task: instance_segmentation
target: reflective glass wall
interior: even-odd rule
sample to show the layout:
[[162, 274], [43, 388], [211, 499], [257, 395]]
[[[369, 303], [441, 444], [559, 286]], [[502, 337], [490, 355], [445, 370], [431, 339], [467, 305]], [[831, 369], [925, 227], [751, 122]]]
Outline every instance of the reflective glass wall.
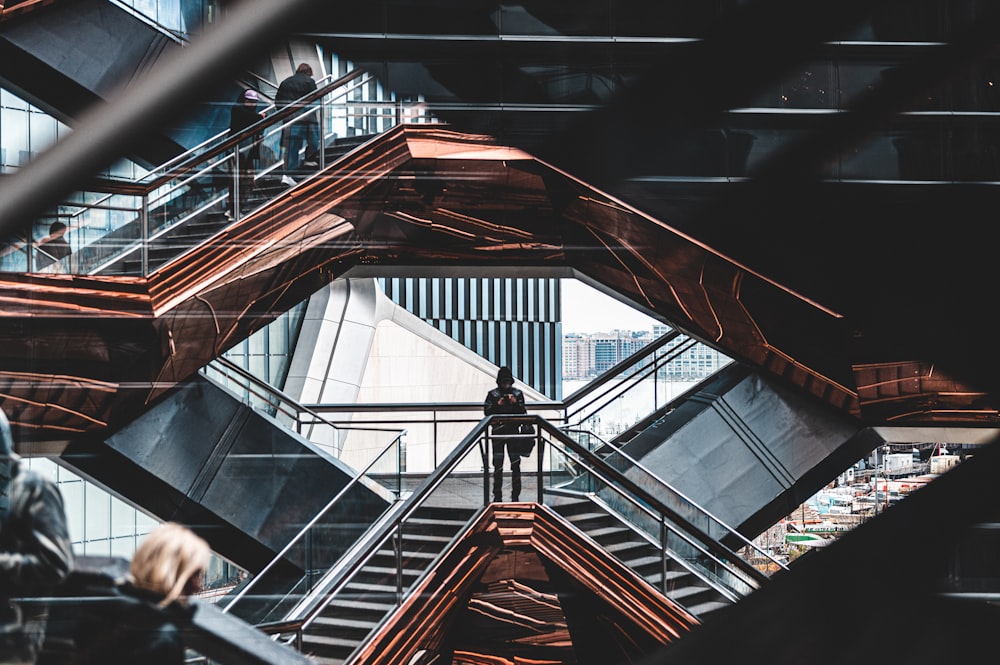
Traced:
[[[159, 521], [107, 492], [100, 487], [46, 458], [29, 458], [22, 460], [23, 464], [56, 482], [62, 495], [73, 550], [76, 555], [121, 557], [130, 560], [142, 538], [158, 525]], [[206, 588], [210, 589], [227, 586], [235, 582], [242, 572], [226, 560], [213, 554], [205, 579]]]

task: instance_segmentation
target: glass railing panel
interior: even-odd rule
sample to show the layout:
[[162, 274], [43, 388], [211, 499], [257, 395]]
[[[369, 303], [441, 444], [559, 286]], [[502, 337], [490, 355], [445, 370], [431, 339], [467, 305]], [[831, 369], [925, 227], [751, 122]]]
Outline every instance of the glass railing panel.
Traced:
[[[318, 614], [318, 608], [334, 606], [350, 607], [359, 600], [383, 604], [388, 608], [395, 608], [410, 594], [423, 577], [450, 548], [487, 501], [488, 476], [484, 466], [488, 449], [483, 437], [474, 439], [461, 451], [456, 452], [435, 475], [404, 480], [403, 495], [409, 497], [398, 509], [395, 519], [383, 527], [381, 538], [367, 543], [353, 555], [357, 557], [350, 567], [334, 573], [320, 603], [306, 613], [311, 616], [304, 621], [304, 630]], [[284, 619], [275, 613], [272, 620]]]
[[[234, 151], [227, 151], [175, 176], [163, 181], [146, 196], [145, 205], [147, 216], [148, 237], [153, 238], [221, 202], [228, 192], [229, 178], [225, 177], [231, 172], [234, 159]], [[224, 211], [220, 204], [218, 211]]]
[[141, 196], [117, 194], [109, 194], [96, 203], [81, 207], [75, 216], [81, 221], [76, 246], [71, 256], [76, 262], [72, 269], [74, 273], [84, 274], [92, 272], [121, 255], [123, 251], [135, 246], [142, 239], [142, 228], [136, 221], [140, 218], [143, 208], [143, 201]]
[[17, 234], [8, 238], [2, 247], [0, 247], [0, 272], [28, 272], [29, 256], [33, 250], [33, 246], [23, 234]]
[[[258, 379], [248, 371], [225, 359], [217, 359], [202, 369], [202, 374], [228, 391], [245, 405], [274, 417], [281, 425], [298, 434], [320, 449], [354, 469], [364, 469], [376, 465], [372, 472], [386, 478], [384, 485], [395, 493], [399, 491], [398, 474], [405, 470], [405, 434], [398, 426], [379, 424], [366, 425], [362, 422], [335, 421], [310, 411], [268, 384]], [[385, 457], [385, 449], [390, 442], [394, 442], [397, 455], [393, 458]]]
[[695, 340], [682, 336], [673, 347], [657, 349], [652, 355], [641, 358], [618, 374], [606, 380], [600, 387], [577, 400], [567, 408], [566, 422], [569, 427], [585, 429], [598, 433], [606, 438], [612, 438], [625, 431], [668, 404], [676, 397], [667, 378], [667, 367], [672, 361], [698, 344]]
[[[215, 361], [202, 368], [202, 374], [227, 390], [243, 403], [257, 410], [272, 416], [277, 416], [281, 408], [281, 398], [272, 388], [262, 381], [254, 380], [248, 376], [249, 372], [229, 362]], [[290, 423], [283, 423], [291, 429], [300, 433], [298, 424], [294, 421]]]
[[394, 427], [405, 430], [403, 437], [403, 471], [413, 474], [429, 474], [455, 449], [482, 418], [481, 411], [436, 410], [431, 406], [411, 409], [374, 412], [360, 412], [326, 415], [331, 421], [349, 423], [357, 428], [348, 435], [343, 449], [342, 458], [346, 463], [356, 466], [357, 455], [370, 447], [366, 440], [372, 436], [363, 432], [362, 427]]
[[[398, 472], [399, 442], [397, 437], [377, 455], [368, 466], [334, 496], [324, 509], [308, 522], [268, 566], [242, 586], [226, 604], [231, 613], [253, 623], [278, 620], [286, 616], [293, 607], [312, 591], [315, 585], [379, 518], [398, 496], [402, 481]], [[382, 501], [366, 500], [370, 496], [382, 497]]]
[[626, 476], [649, 494], [655, 497], [689, 525], [714, 539], [719, 539], [731, 533], [729, 529], [724, 527], [710, 516], [704, 509], [682, 495], [668, 485], [660, 478], [645, 468], [638, 462], [619, 450], [615, 451], [605, 457], [605, 462]]
[[[601, 467], [585, 459], [556, 438], [547, 436], [546, 453], [551, 459], [551, 471], [546, 478], [546, 488], [563, 491], [551, 493], [553, 497], [565, 494], [565, 490], [593, 496], [634, 530], [659, 549], [669, 553], [672, 558], [685, 561], [689, 567], [699, 571], [701, 576], [719, 586], [741, 596], [755, 589], [756, 585], [738, 570], [709, 551], [704, 542], [693, 536], [690, 527], [673, 519], [648, 501], [613, 480], [613, 476]], [[695, 520], [705, 521], [704, 515], [697, 511], [690, 511]]]
[[[270, 176], [280, 180], [282, 135], [290, 123], [302, 120], [305, 115], [316, 115], [325, 129], [323, 145], [335, 138], [358, 134], [345, 126], [358, 102], [348, 100], [349, 96], [356, 95], [371, 77], [359, 71], [322, 84], [329, 88], [301, 113], [277, 117], [278, 110], [267, 108], [268, 118], [254, 131], [258, 138], [259, 156], [255, 161], [252, 178], [236, 169], [236, 148], [223, 147], [232, 138], [228, 132], [223, 132], [179, 157], [145, 174], [137, 181], [120, 183], [121, 191], [129, 190], [129, 195], [77, 192], [55, 215], [68, 226], [67, 238], [72, 248], [71, 256], [56, 263], [32, 247], [47, 235], [48, 222], [35, 224], [36, 231], [30, 241], [14, 237], [6, 240], [0, 256], [0, 270], [87, 273], [107, 271], [114, 274], [142, 274], [151, 267], [142, 254], [142, 243], [159, 244], [156, 266], [188, 249], [182, 242], [173, 243], [168, 236], [176, 229], [210, 211], [225, 213], [230, 191], [243, 190], [247, 195], [237, 210], [230, 210], [236, 219], [255, 211], [283, 190], [263, 183]], [[379, 116], [384, 112], [390, 114], [367, 123], [374, 134], [397, 124], [399, 111], [391, 104], [361, 102], [358, 108]], [[248, 140], [240, 150], [247, 151]]]
[[683, 521], [690, 529], [695, 529], [714, 541], [726, 540], [744, 543], [744, 548], [754, 552], [754, 555], [766, 557], [766, 553], [758, 548], [748, 539], [697, 504], [613, 444], [607, 442], [602, 449], [604, 461], [629, 479], [649, 495], [654, 497], [679, 520]]

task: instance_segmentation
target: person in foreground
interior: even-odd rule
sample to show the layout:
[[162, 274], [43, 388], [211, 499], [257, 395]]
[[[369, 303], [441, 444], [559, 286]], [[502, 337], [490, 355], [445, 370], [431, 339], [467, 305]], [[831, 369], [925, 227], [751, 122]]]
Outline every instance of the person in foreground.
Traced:
[[[510, 463], [511, 479], [511, 500], [515, 502], [519, 501], [521, 486], [520, 462], [525, 450], [521, 439], [505, 436], [519, 433], [519, 424], [500, 421], [491, 428], [493, 478], [493, 500], [497, 502], [502, 501], [503, 467], [505, 450]], [[489, 391], [484, 402], [484, 415], [503, 414], [526, 414], [526, 410], [523, 392], [519, 389], [513, 387], [514, 379], [511, 369], [505, 366], [499, 369], [496, 380], [498, 387]]]
[[210, 549], [207, 543], [188, 528], [178, 523], [167, 522], [160, 525], [144, 538], [131, 560], [128, 579], [116, 589], [116, 595], [106, 601], [96, 601], [92, 612], [88, 612], [78, 623], [75, 636], [77, 651], [76, 664], [114, 663], [140, 663], [144, 665], [180, 665], [185, 660], [185, 648], [180, 629], [171, 621], [172, 611], [184, 612], [187, 598], [201, 590], [205, 571], [209, 565]]
[[44, 637], [49, 610], [44, 603], [18, 602], [11, 598], [49, 595], [53, 587], [65, 580], [73, 566], [73, 555], [62, 498], [57, 485], [41, 474], [21, 465], [21, 458], [14, 452], [11, 428], [5, 413], [0, 409], [0, 663], [22, 665], [36, 662]]

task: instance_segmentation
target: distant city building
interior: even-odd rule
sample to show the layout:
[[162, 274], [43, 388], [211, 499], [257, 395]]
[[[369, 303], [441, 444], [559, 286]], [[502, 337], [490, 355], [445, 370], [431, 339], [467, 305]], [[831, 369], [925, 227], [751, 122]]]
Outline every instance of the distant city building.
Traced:
[[[652, 332], [616, 330], [609, 333], [571, 333], [564, 335], [562, 344], [563, 376], [564, 380], [582, 380], [591, 379], [605, 372], [673, 329], [668, 326], [658, 324], [653, 326]], [[696, 344], [659, 370], [657, 378], [670, 381], [696, 381], [712, 375], [731, 361], [727, 356], [703, 344]], [[669, 342], [664, 349], [668, 352], [688, 340], [683, 336]]]
[[563, 379], [580, 380], [595, 377], [609, 370], [653, 341], [654, 337], [647, 331], [640, 332], [632, 331], [615, 330], [609, 333], [581, 334], [577, 333], [564, 335], [562, 349], [563, 361]]
[[576, 333], [564, 335], [562, 344], [563, 366], [563, 379], [579, 379], [594, 376], [594, 356], [590, 337]]
[[[731, 362], [731, 358], [704, 344], [696, 344], [659, 370], [658, 377], [673, 381], [687, 381], [698, 380], [712, 375]], [[656, 323], [653, 327], [653, 337], [657, 338], [673, 329], [668, 326]], [[672, 349], [683, 343], [687, 338], [682, 336], [668, 343], [666, 349]]]

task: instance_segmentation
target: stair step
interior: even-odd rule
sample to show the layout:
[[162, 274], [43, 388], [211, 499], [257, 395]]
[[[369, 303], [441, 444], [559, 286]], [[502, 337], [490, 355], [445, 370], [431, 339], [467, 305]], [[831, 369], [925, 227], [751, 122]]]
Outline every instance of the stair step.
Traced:
[[661, 557], [657, 551], [649, 554], [634, 558], [631, 558], [624, 562], [632, 568], [635, 569], [650, 567], [660, 567], [662, 562]]
[[729, 606], [730, 602], [718, 601], [709, 601], [702, 603], [693, 605], [686, 608], [689, 612], [702, 619], [714, 612]]
[[[388, 596], [394, 596], [396, 593], [396, 584], [382, 584], [375, 582], [352, 581], [347, 584], [346, 589], [360, 592], [371, 593], [377, 593]], [[403, 591], [405, 592], [408, 587], [404, 584]]]
[[404, 525], [404, 529], [416, 527], [439, 530], [440, 529], [448, 529], [453, 533], [468, 522], [468, 518], [432, 517], [434, 516], [422, 517], [418, 517], [409, 518]]
[[[652, 549], [651, 545], [646, 541], [625, 540], [621, 541], [612, 543], [604, 543], [599, 541], [605, 549], [623, 561], [645, 555], [646, 551]], [[632, 556], [628, 553], [637, 553]]]
[[302, 652], [309, 655], [313, 658], [322, 658], [331, 659], [335, 662], [342, 662], [356, 650], [362, 640], [348, 639], [326, 635], [307, 634], [303, 634], [302, 645]]
[[593, 539], [603, 543], [619, 542], [623, 539], [633, 540], [637, 537], [634, 532], [629, 529], [618, 524], [619, 525], [598, 526], [600, 527], [583, 529]]
[[353, 650], [360, 642], [356, 640], [346, 639], [338, 637], [322, 635], [316, 635], [310, 634], [303, 637], [303, 643], [320, 644], [329, 647], [331, 646], [349, 648]]
[[[396, 606], [395, 602], [379, 601], [352, 596], [343, 592], [334, 598], [334, 602], [338, 603], [335, 608], [339, 608], [349, 604], [349, 609], [352, 614], [373, 615], [390, 611]], [[321, 616], [326, 616], [330, 613], [323, 612]], [[332, 603], [329, 607], [333, 608]]]
[[344, 637], [351, 635], [355, 636], [361, 632], [369, 632], [388, 614], [395, 608], [391, 607], [379, 613], [370, 613], [362, 617], [350, 612], [349, 605], [335, 606], [338, 611], [329, 613], [325, 611], [315, 618], [309, 629], [310, 632], [315, 631], [320, 634]]
[[682, 602], [686, 608], [700, 594], [717, 595], [715, 591], [705, 586], [690, 585], [669, 589], [666, 595], [677, 602]]

